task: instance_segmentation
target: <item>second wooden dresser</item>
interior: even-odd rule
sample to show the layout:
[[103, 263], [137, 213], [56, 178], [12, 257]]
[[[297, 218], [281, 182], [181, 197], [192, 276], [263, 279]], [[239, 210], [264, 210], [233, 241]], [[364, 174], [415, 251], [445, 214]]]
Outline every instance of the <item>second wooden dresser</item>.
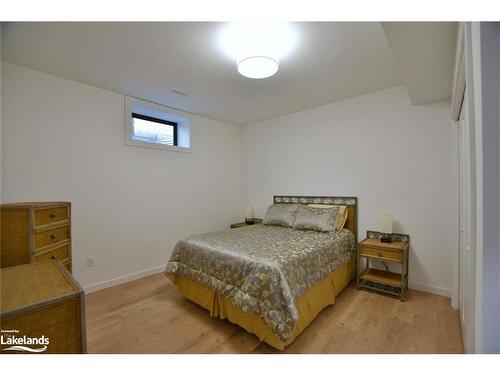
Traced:
[[0, 205], [1, 215], [1, 252], [0, 264], [2, 268], [55, 258], [59, 259], [70, 272], [72, 271], [71, 250], [71, 202], [24, 202]]

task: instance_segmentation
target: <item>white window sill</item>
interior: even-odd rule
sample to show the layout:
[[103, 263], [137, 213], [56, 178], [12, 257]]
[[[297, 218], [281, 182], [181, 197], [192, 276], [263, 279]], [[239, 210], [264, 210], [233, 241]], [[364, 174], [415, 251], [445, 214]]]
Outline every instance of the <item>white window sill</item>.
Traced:
[[152, 148], [166, 151], [170, 151], [188, 153], [193, 153], [193, 152], [192, 148], [183, 147], [179, 146], [166, 145], [150, 143], [148, 142], [144, 142], [127, 139], [126, 144], [128, 145], [146, 148]]

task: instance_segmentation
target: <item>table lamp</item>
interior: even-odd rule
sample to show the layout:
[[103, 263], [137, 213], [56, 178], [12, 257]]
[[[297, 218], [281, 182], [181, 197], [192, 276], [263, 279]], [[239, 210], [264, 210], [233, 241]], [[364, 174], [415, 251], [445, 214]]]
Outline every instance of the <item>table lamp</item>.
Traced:
[[255, 206], [247, 206], [244, 211], [245, 217], [245, 221], [248, 225], [255, 217]]
[[392, 242], [391, 233], [392, 235], [393, 219], [393, 215], [391, 214], [385, 213], [381, 213], [380, 216], [379, 220], [380, 232], [383, 234], [380, 238], [381, 242], [389, 243]]

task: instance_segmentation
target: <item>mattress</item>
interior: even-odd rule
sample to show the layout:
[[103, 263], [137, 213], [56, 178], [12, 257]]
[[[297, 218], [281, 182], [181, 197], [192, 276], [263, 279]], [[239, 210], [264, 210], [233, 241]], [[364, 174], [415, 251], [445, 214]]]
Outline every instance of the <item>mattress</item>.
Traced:
[[336, 232], [301, 231], [290, 228], [260, 224], [241, 228], [209, 233], [190, 237], [177, 243], [166, 270], [167, 275], [173, 280], [177, 276], [189, 279], [221, 296], [244, 313], [255, 315], [260, 318], [274, 335], [282, 342], [288, 342], [297, 332], [296, 328], [300, 318], [296, 302], [319, 282], [325, 279], [338, 268], [352, 261], [355, 256], [355, 238], [353, 233], [346, 229]]

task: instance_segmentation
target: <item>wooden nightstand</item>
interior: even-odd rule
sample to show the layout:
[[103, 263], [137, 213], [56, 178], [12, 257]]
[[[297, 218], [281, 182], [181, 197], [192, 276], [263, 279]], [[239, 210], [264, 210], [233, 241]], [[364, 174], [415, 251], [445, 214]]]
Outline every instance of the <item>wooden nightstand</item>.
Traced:
[[[380, 241], [382, 233], [374, 231], [367, 231], [367, 238], [360, 242], [358, 247], [357, 262], [357, 285], [358, 289], [365, 289], [380, 292], [399, 297], [403, 301], [405, 300], [408, 284], [409, 244], [410, 236], [406, 234], [391, 234], [392, 243], [384, 243]], [[376, 260], [384, 262], [389, 262], [401, 264], [401, 273], [388, 272], [372, 268], [370, 265], [370, 260]], [[366, 258], [366, 268], [361, 270], [361, 258]]]
[[243, 227], [250, 225], [252, 224], [247, 224], [246, 222], [242, 222], [240, 223], [235, 223], [230, 225], [230, 227], [231, 229]]
[[231, 229], [243, 227], [250, 225], [252, 225], [262, 223], [262, 219], [256, 219], [258, 218], [252, 220], [255, 220], [255, 222], [249, 223], [244, 222], [231, 224], [230, 227]]

